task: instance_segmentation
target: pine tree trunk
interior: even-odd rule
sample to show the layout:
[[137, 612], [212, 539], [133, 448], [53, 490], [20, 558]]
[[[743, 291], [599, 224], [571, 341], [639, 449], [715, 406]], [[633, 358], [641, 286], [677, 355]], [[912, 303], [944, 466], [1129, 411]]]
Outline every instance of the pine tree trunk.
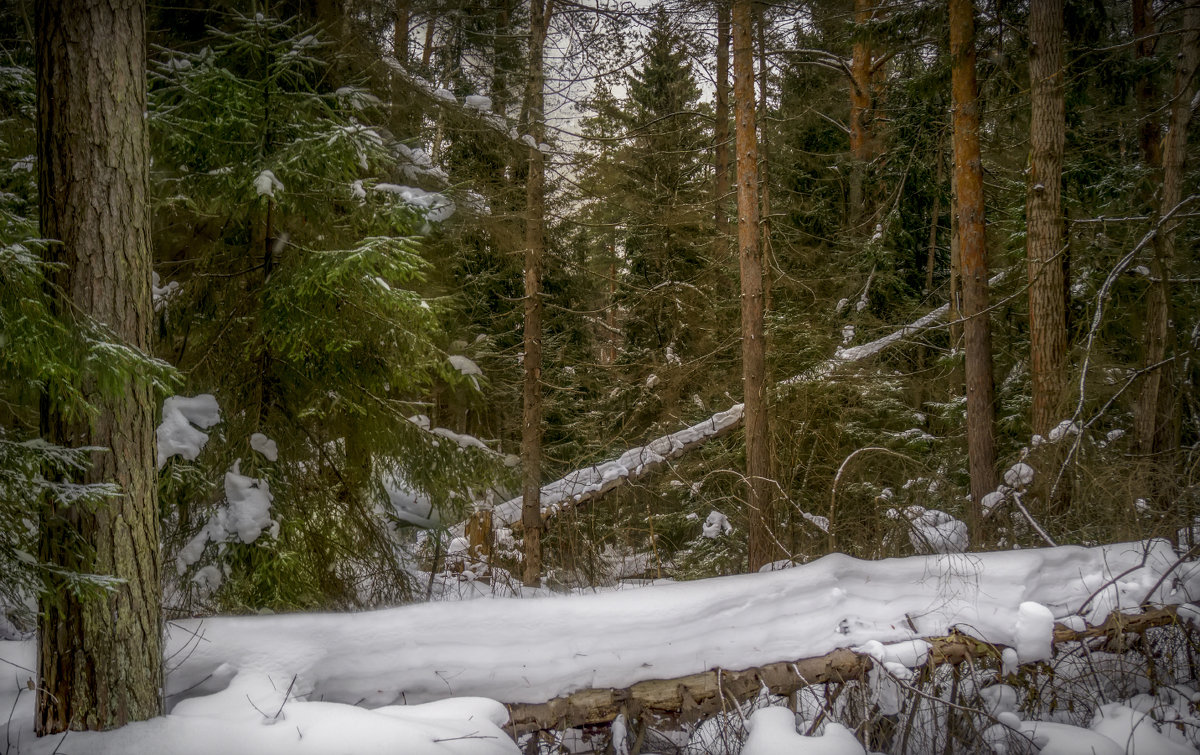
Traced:
[[[1169, 278], [1172, 271], [1177, 220], [1166, 224], [1155, 237], [1145, 330], [1143, 366], [1147, 368], [1134, 411], [1136, 444], [1141, 454], [1156, 454], [1172, 450], [1174, 433], [1172, 427], [1178, 421], [1177, 412], [1172, 410], [1172, 389], [1169, 370], [1162, 366], [1156, 366], [1168, 356], [1170, 337], [1170, 295]], [[1200, 4], [1187, 3], [1183, 17], [1183, 36], [1173, 85], [1167, 132], [1162, 145], [1162, 187], [1159, 216], [1164, 216], [1178, 205], [1182, 197], [1183, 172], [1187, 146], [1187, 130], [1192, 114], [1192, 102], [1197, 68], [1200, 63]]]
[[[39, 196], [42, 236], [62, 242], [48, 248], [47, 259], [62, 266], [51, 273], [51, 295], [60, 316], [85, 315], [106, 325], [122, 342], [148, 352], [152, 322], [150, 236], [147, 189], [145, 14], [139, 0], [62, 1], [36, 3]], [[108, 399], [90, 385], [85, 391], [98, 410], [92, 418], [67, 416], [46, 396], [41, 403], [45, 439], [64, 446], [94, 446], [108, 449], [92, 453], [92, 467], [76, 483], [116, 483], [123, 492], [94, 509], [51, 499], [41, 524], [39, 558], [67, 571], [108, 575], [122, 580], [113, 590], [86, 600], [72, 594], [60, 577], [52, 577], [49, 591], [39, 598], [37, 731], [40, 736], [72, 729], [109, 729], [162, 714], [162, 682], [159, 537], [153, 428], [154, 406], [149, 387], [136, 381], [119, 395]]]
[[1029, 21], [1031, 101], [1030, 160], [1026, 209], [1027, 227], [1027, 253], [1032, 395], [1032, 431], [1045, 437], [1061, 417], [1066, 376], [1066, 355], [1067, 345], [1063, 266], [1060, 253], [1063, 247], [1061, 184], [1065, 130], [1065, 107], [1063, 85], [1063, 0], [1045, 0], [1031, 4]]
[[[1139, 132], [1139, 145], [1142, 158], [1147, 167], [1154, 169], [1161, 165], [1161, 157], [1159, 137], [1159, 125], [1154, 115], [1158, 106], [1157, 101], [1158, 95], [1153, 76], [1144, 73], [1139, 79], [1135, 89], [1141, 121]], [[1133, 33], [1136, 40], [1135, 53], [1137, 59], [1144, 60], [1153, 57], [1155, 46], [1155, 32], [1154, 17], [1151, 0], [1132, 0], [1132, 21]]]
[[[873, 52], [870, 43], [860, 38], [852, 46], [850, 95], [849, 140], [852, 162], [849, 189], [849, 220], [854, 227], [870, 216], [865, 207], [865, 197], [863, 188], [867, 163], [873, 158], [873, 141], [869, 124], [872, 96], [872, 74]], [[854, 19], [860, 33], [873, 17], [872, 0], [854, 0]]]
[[964, 325], [968, 452], [972, 501], [968, 521], [972, 543], [979, 545], [982, 497], [996, 488], [994, 463], [992, 350], [989, 318], [982, 167], [979, 139], [980, 118], [975, 66], [974, 11], [971, 0], [949, 0], [950, 49], [953, 66], [952, 77], [953, 139], [955, 157], [957, 230], [961, 268]]
[[[541, 536], [543, 527], [540, 505], [542, 397], [541, 393], [542, 323], [541, 281], [545, 242], [544, 231], [545, 200], [544, 193], [544, 157], [539, 148], [530, 147], [526, 202], [523, 389], [522, 454], [522, 521], [524, 533], [524, 584], [533, 587], [540, 586], [542, 553]], [[544, 86], [543, 53], [547, 11], [544, 0], [530, 0], [530, 21], [529, 74], [526, 97], [526, 109], [529, 115], [529, 131], [538, 145], [544, 141]]]
[[766, 62], [766, 14], [764, 6], [760, 5], [756, 8], [756, 21], [758, 34], [759, 90], [758, 126], [760, 135], [759, 144], [760, 225], [760, 233], [764, 274], [764, 309], [769, 309], [771, 305], [771, 290], [772, 286], [771, 263], [773, 256], [771, 226], [770, 165], [770, 144], [766, 121], [768, 110], [768, 93], [769, 87], [768, 70]]
[[751, 0], [735, 0], [732, 9], [732, 27], [734, 66], [734, 97], [736, 113], [738, 224], [741, 283], [741, 307], [745, 437], [746, 441], [746, 474], [748, 483], [749, 569], [755, 571], [774, 560], [778, 552], [770, 529], [773, 518], [773, 488], [770, 476], [770, 446], [766, 399], [763, 265], [759, 226], [758, 165], [756, 127]]
[[716, 232], [719, 246], [726, 249], [730, 233], [730, 224], [725, 208], [725, 202], [730, 190], [730, 176], [729, 71], [730, 25], [730, 8], [725, 0], [717, 0], [717, 49], [716, 53], [717, 73], [715, 96], [715, 122], [714, 127], [715, 159], [714, 206]]

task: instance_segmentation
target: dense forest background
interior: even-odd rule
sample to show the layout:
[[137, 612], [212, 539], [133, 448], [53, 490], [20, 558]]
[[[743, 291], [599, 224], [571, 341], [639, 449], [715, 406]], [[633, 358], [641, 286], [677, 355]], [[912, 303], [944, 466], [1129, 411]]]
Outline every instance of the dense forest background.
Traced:
[[[751, 93], [757, 152], [735, 150], [729, 7], [718, 2], [591, 6], [563, 0], [324, 0], [316, 3], [180, 2], [147, 4], [154, 313], [152, 360], [88, 321], [65, 323], [52, 304], [54, 262], [39, 239], [32, 2], [9, 3], [0, 15], [0, 463], [3, 587], [13, 632], [31, 627], [27, 596], [54, 571], [40, 559], [29, 519], [55, 477], [84, 463], [78, 451], [40, 441], [39, 407], [48, 395], [86, 415], [88, 390], [148, 380], [156, 388], [166, 615], [383, 606], [440, 595], [454, 583], [494, 591], [603, 585], [628, 577], [701, 578], [839, 551], [867, 557], [1170, 537], [1191, 548], [1200, 470], [1196, 350], [1200, 341], [1194, 160], [1187, 160], [1199, 31], [1194, 7], [1182, 2], [1067, 0], [1055, 27], [1034, 4], [996, 0], [974, 8], [978, 102], [954, 100], [950, 23], [945, 4], [822, 0], [753, 6]], [[748, 473], [742, 419], [744, 322], [735, 160], [755, 166], [765, 305], [766, 455], [768, 474]], [[977, 111], [986, 247], [963, 253], [954, 121], [967, 107]], [[609, 469], [605, 491], [574, 504], [542, 491], [543, 519], [492, 521], [491, 507], [572, 472]], [[610, 464], [627, 450], [709, 420], [652, 465]], [[968, 415], [968, 364], [986, 355], [989, 383], [991, 416]], [[987, 433], [995, 452], [969, 460], [968, 434]]]

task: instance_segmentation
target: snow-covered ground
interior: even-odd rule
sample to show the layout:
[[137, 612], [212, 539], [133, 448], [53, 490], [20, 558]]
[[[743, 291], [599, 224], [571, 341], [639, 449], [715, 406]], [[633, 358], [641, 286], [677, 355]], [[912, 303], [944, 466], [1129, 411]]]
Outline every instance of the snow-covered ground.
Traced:
[[[167, 717], [109, 734], [71, 734], [59, 752], [328, 752], [332, 742], [348, 743], [350, 752], [500, 753], [517, 751], [502, 731], [504, 709], [479, 697], [508, 703], [537, 702], [589, 687], [626, 687], [642, 680], [673, 678], [716, 668], [736, 669], [821, 655], [840, 647], [859, 648], [889, 662], [918, 662], [920, 651], [907, 641], [894, 653], [878, 646], [959, 631], [1014, 648], [1022, 663], [1047, 656], [1053, 621], [1097, 623], [1115, 609], [1133, 610], [1146, 603], [1180, 604], [1200, 597], [1200, 568], [1182, 563], [1165, 540], [1091, 548], [1072, 547], [987, 553], [926, 556], [867, 562], [836, 554], [787, 570], [586, 595], [435, 603], [355, 614], [300, 614], [210, 618], [168, 624]], [[25, 688], [35, 663], [32, 641], [0, 642], [0, 665], [12, 670], [0, 692], [0, 707], [14, 711], [3, 738], [29, 754], [54, 751], [58, 738], [32, 742], [32, 693]], [[782, 735], [799, 736], [771, 714], [754, 716], [747, 752], [804, 752], [798, 749], [761, 749]], [[822, 741], [845, 743], [831, 726]], [[1118, 709], [1105, 720], [1134, 720]]]

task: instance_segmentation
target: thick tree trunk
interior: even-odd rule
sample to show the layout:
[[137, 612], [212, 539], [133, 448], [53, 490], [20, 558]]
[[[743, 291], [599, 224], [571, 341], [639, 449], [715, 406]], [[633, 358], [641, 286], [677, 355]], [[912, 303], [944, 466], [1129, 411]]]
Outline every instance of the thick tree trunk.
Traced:
[[1029, 24], [1030, 42], [1031, 120], [1030, 141], [1031, 147], [1026, 210], [1027, 226], [1027, 253], [1032, 396], [1032, 431], [1045, 437], [1061, 418], [1066, 377], [1066, 355], [1067, 345], [1063, 266], [1060, 254], [1063, 247], [1061, 184], [1065, 130], [1065, 107], [1063, 85], [1063, 0], [1044, 0], [1031, 5]]
[[730, 165], [729, 80], [730, 70], [729, 53], [731, 33], [730, 26], [730, 8], [726, 0], [717, 0], [717, 75], [715, 95], [715, 122], [714, 127], [715, 159], [714, 203], [715, 225], [718, 242], [722, 249], [727, 249], [730, 235], [730, 222], [724, 207], [730, 190]]
[[759, 224], [758, 165], [753, 54], [753, 17], [750, 0], [735, 0], [732, 10], [737, 161], [738, 232], [740, 254], [743, 379], [745, 410], [746, 466], [749, 517], [749, 568], [754, 571], [776, 559], [778, 552], [770, 527], [773, 519], [773, 484], [770, 478], [771, 461], [766, 389], [763, 264]]
[[[530, 148], [526, 200], [524, 334], [524, 369], [521, 459], [522, 463], [522, 521], [524, 529], [524, 583], [531, 587], [540, 585], [542, 548], [541, 544], [542, 524], [540, 497], [542, 399], [541, 391], [542, 323], [541, 281], [545, 241], [544, 230], [545, 201], [544, 192], [544, 156], [537, 146]], [[544, 141], [544, 90], [543, 47], [546, 31], [547, 8], [544, 0], [530, 0], [530, 41], [526, 109], [529, 115], [529, 131], [538, 145]]]
[[[39, 188], [41, 235], [61, 242], [48, 248], [48, 260], [62, 265], [51, 274], [51, 294], [60, 316], [84, 315], [105, 324], [119, 340], [147, 352], [151, 334], [151, 268], [147, 184], [145, 12], [139, 0], [62, 1], [36, 3]], [[149, 386], [135, 382], [115, 397], [105, 397], [92, 385], [84, 389], [98, 411], [91, 417], [67, 416], [46, 396], [42, 406], [43, 433], [48, 441], [67, 446], [96, 446], [91, 469], [77, 483], [117, 483], [122, 493], [96, 508], [72, 505], [67, 501], [51, 499], [41, 524], [39, 559], [63, 570], [108, 575], [121, 580], [111, 591], [81, 599], [58, 577], [51, 577], [50, 590], [39, 598], [38, 682], [36, 728], [39, 736], [71, 729], [107, 729], [162, 714], [162, 680], [159, 538], [153, 430], [154, 406]]]
[[975, 66], [974, 13], [972, 0], [949, 0], [950, 50], [953, 63], [952, 74], [953, 139], [955, 161], [957, 230], [961, 268], [964, 324], [968, 452], [972, 501], [968, 521], [972, 542], [979, 544], [981, 513], [980, 502], [985, 495], [995, 489], [997, 480], [994, 465], [992, 348], [989, 319], [982, 166], [979, 139], [980, 118]]
[[[850, 93], [849, 142], [852, 159], [848, 197], [849, 211], [848, 218], [853, 226], [857, 226], [873, 214], [867, 210], [864, 188], [866, 166], [876, 155], [876, 141], [872, 131], [872, 109], [874, 52], [869, 41], [861, 38], [852, 46]], [[874, 0], [854, 0], [854, 21], [861, 33], [874, 16]]]
[[760, 4], [757, 8], [756, 19], [758, 35], [759, 91], [758, 126], [760, 136], [759, 143], [760, 226], [760, 233], [764, 271], [764, 308], [769, 309], [771, 305], [771, 295], [772, 281], [771, 268], [773, 256], [771, 224], [770, 171], [770, 144], [766, 121], [768, 110], [769, 79], [766, 58], [767, 43], [766, 34], [766, 9]]
[[[1169, 279], [1174, 257], [1176, 220], [1164, 226], [1155, 238], [1145, 331], [1143, 365], [1149, 369], [1144, 377], [1135, 408], [1135, 438], [1140, 454], [1155, 454], [1171, 450], [1174, 435], [1173, 426], [1178, 420], [1177, 412], [1171, 409], [1173, 392], [1168, 370], [1159, 364], [1168, 356], [1170, 337], [1170, 300]], [[1197, 68], [1200, 63], [1200, 4], [1187, 3], [1183, 17], [1183, 37], [1173, 84], [1167, 132], [1162, 145], [1162, 186], [1159, 212], [1160, 218], [1180, 203], [1187, 144], [1187, 130], [1192, 114], [1192, 102]]]

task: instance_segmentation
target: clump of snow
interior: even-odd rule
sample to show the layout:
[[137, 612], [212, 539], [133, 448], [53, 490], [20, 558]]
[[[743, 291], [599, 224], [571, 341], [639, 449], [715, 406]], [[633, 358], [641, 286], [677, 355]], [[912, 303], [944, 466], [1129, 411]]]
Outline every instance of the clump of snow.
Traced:
[[464, 108], [471, 110], [477, 110], [483, 112], [490, 112], [493, 107], [492, 99], [484, 95], [469, 95], [464, 100]]
[[797, 732], [795, 716], [789, 709], [778, 706], [761, 708], [753, 713], [748, 722], [749, 734], [741, 751], [743, 755], [865, 755], [865, 750], [852, 733], [842, 725], [832, 721], [825, 723], [823, 735], [808, 737]]
[[999, 490], [986, 494], [981, 500], [981, 505], [985, 512], [990, 511], [997, 506], [1004, 502], [1006, 498], [1006, 492]]
[[169, 299], [179, 288], [179, 283], [176, 281], [170, 281], [165, 285], [161, 285], [160, 278], [157, 272], [152, 272], [152, 293], [153, 309], [160, 312], [166, 305]]
[[1048, 608], [1036, 602], [1028, 601], [1020, 603], [1014, 630], [1015, 646], [1020, 664], [1048, 660], [1052, 657], [1054, 617]]
[[277, 443], [262, 433], [253, 433], [249, 440], [251, 448], [264, 456], [268, 461], [275, 462], [278, 458], [278, 450]]
[[273, 524], [270, 514], [270, 506], [273, 499], [267, 480], [240, 475], [240, 461], [239, 459], [225, 476], [226, 507], [223, 511], [224, 515], [223, 524], [227, 532], [234, 534], [244, 543], [249, 544], [257, 540], [264, 530]]
[[854, 339], [856, 330], [854, 325], [849, 324], [842, 327], [842, 344], [847, 345]]
[[1082, 429], [1080, 423], [1070, 420], [1064, 420], [1049, 431], [1049, 442], [1056, 442], [1069, 435], [1076, 435], [1080, 433]]
[[1006, 470], [1003, 476], [1005, 484], [1013, 488], [1027, 487], [1033, 481], [1035, 474], [1035, 470], [1029, 465], [1023, 462], [1019, 462]]
[[467, 357], [460, 355], [450, 355], [449, 360], [450, 364], [462, 375], [469, 377], [475, 389], [479, 389], [478, 377], [482, 377], [483, 373], [476, 363]]
[[891, 518], [905, 518], [909, 524], [909, 539], [917, 553], [959, 553], [965, 551], [969, 544], [966, 524], [944, 511], [913, 505], [899, 510], [890, 508], [886, 514]]
[[175, 396], [165, 399], [163, 406], [163, 420], [156, 429], [157, 466], [160, 470], [171, 456], [178, 455], [190, 461], [195, 460], [210, 437], [200, 429], [207, 429], [220, 422], [220, 409], [213, 394], [200, 394], [194, 397]]
[[457, 100], [454, 94], [445, 88], [437, 88], [433, 93], [433, 97], [438, 100], [450, 104], [457, 104]]
[[1091, 730], [1123, 746], [1119, 751], [1131, 755], [1196, 755], [1196, 749], [1176, 742], [1163, 735], [1156, 727], [1153, 720], [1145, 713], [1137, 711], [1120, 703], [1111, 703], [1100, 706], [1090, 726]]
[[442, 222], [453, 216], [456, 208], [454, 202], [442, 194], [413, 187], [387, 183], [379, 183], [372, 188], [376, 191], [391, 194], [398, 197], [408, 205], [424, 212], [426, 219], [432, 222]]
[[709, 539], [716, 539], [723, 535], [727, 535], [733, 533], [733, 528], [725, 514], [713, 509], [708, 516], [702, 528], [702, 536]]
[[647, 378], [645, 382], [646, 388], [651, 389], [655, 387], [659, 384], [660, 380], [657, 374], [651, 373]]
[[265, 196], [274, 197], [274, 192], [278, 190], [284, 190], [283, 184], [279, 181], [271, 170], [263, 169], [253, 181], [253, 185], [258, 196]]
[[232, 542], [235, 538], [246, 544], [254, 543], [266, 530], [273, 538], [278, 536], [279, 523], [270, 517], [270, 509], [273, 499], [267, 480], [240, 474], [240, 460], [226, 473], [224, 483], [225, 499], [223, 504], [214, 512], [201, 530], [180, 550], [176, 560], [178, 573], [182, 574], [191, 566], [198, 562], [209, 542], [222, 543]]

